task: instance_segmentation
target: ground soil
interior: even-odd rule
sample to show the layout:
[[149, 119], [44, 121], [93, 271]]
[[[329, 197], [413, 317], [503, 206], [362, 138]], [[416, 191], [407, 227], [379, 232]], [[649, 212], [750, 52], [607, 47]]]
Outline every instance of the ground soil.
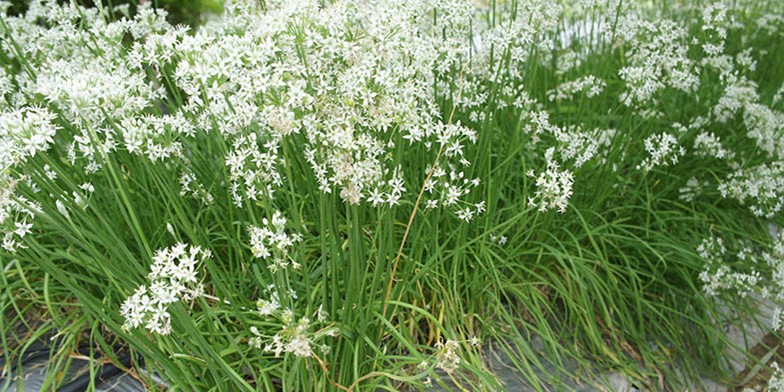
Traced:
[[734, 387], [730, 388], [730, 391], [741, 392], [748, 389], [755, 391], [764, 391], [768, 384], [768, 380], [772, 377], [771, 367], [774, 362], [784, 365], [784, 333], [769, 332], [755, 347], [752, 348], [750, 352], [753, 357], [749, 362], [745, 369], [735, 378]]

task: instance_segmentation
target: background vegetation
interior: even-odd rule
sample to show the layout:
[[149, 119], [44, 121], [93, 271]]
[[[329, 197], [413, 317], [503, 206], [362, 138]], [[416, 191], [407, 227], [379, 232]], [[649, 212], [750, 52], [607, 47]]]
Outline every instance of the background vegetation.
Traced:
[[[380, 62], [371, 72], [375, 82], [388, 70], [398, 81], [394, 88], [368, 83], [367, 90], [395, 101], [394, 109], [378, 115], [383, 102], [340, 93], [349, 78], [324, 81], [317, 76], [354, 69], [349, 55], [335, 59], [320, 56], [331, 33], [327, 10], [344, 7], [327, 2], [300, 14], [274, 2], [231, 6], [207, 23], [198, 16], [225, 8], [215, 2], [163, 1], [156, 4], [173, 12], [167, 21], [197, 26], [182, 33], [153, 15], [144, 34], [112, 36], [103, 23], [123, 20], [119, 11], [102, 15], [72, 6], [84, 18], [23, 20], [25, 7], [15, 4], [2, 19], [3, 115], [3, 227], [19, 245], [0, 252], [1, 349], [7, 364], [18, 364], [31, 341], [54, 334], [48, 385], [54, 388], [75, 352], [116, 362], [122, 353], [133, 357], [132, 372], [150, 388], [161, 388], [142, 368], [162, 375], [172, 390], [413, 390], [435, 383], [471, 390], [503, 390], [487, 358], [503, 351], [528, 384], [541, 390], [566, 376], [587, 381], [596, 370], [617, 371], [649, 390], [700, 388], [687, 382], [703, 375], [729, 381], [725, 326], [748, 320], [761, 296], [780, 300], [782, 240], [770, 237], [768, 224], [781, 225], [782, 108], [784, 10], [777, 1], [695, 2], [493, 2], [474, 7], [422, 1], [421, 24], [395, 24], [423, 29], [399, 42], [433, 36], [433, 62], [403, 56], [410, 68]], [[182, 242], [212, 252], [195, 267], [201, 293], [169, 305], [172, 332], [164, 335], [130, 322], [121, 309], [141, 285], [149, 286], [156, 253]], [[378, 158], [385, 201], [377, 204], [365, 193], [358, 204], [350, 200], [350, 181], [340, 182], [328, 142], [304, 123], [313, 110], [319, 125], [331, 120], [326, 106], [355, 109], [353, 144], [364, 134], [389, 144], [353, 155]], [[280, 74], [281, 88], [256, 95], [249, 84], [265, 75], [247, 54], [227, 77], [218, 67], [201, 83], [187, 78], [198, 66], [243, 53], [243, 36], [256, 48], [268, 44], [282, 49], [276, 61], [309, 70]], [[144, 82], [115, 97], [81, 101], [76, 76], [88, 58], [109, 59], [84, 73], [93, 81], [125, 71]], [[382, 39], [363, 41], [386, 22], [368, 19], [377, 10], [349, 1], [351, 27], [334, 34], [371, 58]], [[285, 132], [269, 120], [300, 79], [313, 100], [291, 110], [300, 127]], [[246, 153], [241, 176], [234, 173], [229, 157], [245, 148], [277, 155], [270, 173], [262, 170], [266, 158]], [[56, 60], [71, 61], [52, 86], [77, 86], [64, 93], [41, 82]], [[295, 339], [301, 332], [313, 352], [270, 348], [275, 339]], [[405, 114], [426, 117], [421, 140], [407, 139]], [[77, 31], [62, 41], [35, 41], [39, 29]], [[274, 41], [254, 29], [285, 21]], [[233, 123], [248, 102], [259, 111], [246, 123]], [[57, 133], [36, 145], [34, 136], [51, 124]], [[448, 203], [450, 186], [465, 188], [455, 205]], [[387, 116], [394, 123], [387, 129], [365, 120]], [[35, 124], [32, 107], [52, 114]], [[721, 237], [726, 251], [704, 249]], [[383, 32], [392, 40], [406, 32], [393, 28]], [[403, 108], [406, 88], [419, 89]], [[393, 15], [406, 5], [379, 7]], [[277, 210], [288, 220], [281, 225], [273, 222]], [[252, 227], [271, 230], [254, 239]], [[274, 301], [281, 308], [268, 313], [262, 309]], [[206, 57], [220, 43], [228, 50]], [[700, 141], [712, 133], [719, 145]], [[675, 145], [656, 141], [671, 134]], [[329, 180], [313, 168], [321, 162]], [[262, 243], [273, 253], [262, 258]], [[322, 94], [319, 82], [334, 89]]]

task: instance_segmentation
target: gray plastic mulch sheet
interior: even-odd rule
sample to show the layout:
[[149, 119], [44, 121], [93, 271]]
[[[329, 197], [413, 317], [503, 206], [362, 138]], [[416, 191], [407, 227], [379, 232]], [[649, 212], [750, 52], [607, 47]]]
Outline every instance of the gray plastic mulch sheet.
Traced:
[[[2, 369], [4, 373], [0, 374], [0, 392], [15, 392], [19, 391], [30, 392], [37, 392], [42, 390], [44, 380], [47, 374], [48, 354], [32, 358], [28, 361], [22, 360], [22, 370], [16, 369], [12, 371], [6, 368]], [[105, 392], [141, 392], [146, 391], [141, 383], [126, 373], [120, 373], [99, 381], [96, 385], [96, 391]], [[81, 377], [90, 377], [87, 360], [74, 359], [62, 377], [64, 381], [61, 385], [66, 385], [77, 380]], [[77, 391], [84, 388], [71, 389]]]
[[[485, 344], [482, 349], [486, 355], [488, 369], [494, 373], [506, 391], [522, 392], [551, 391], [589, 392], [604, 392], [608, 391], [625, 392], [641, 392], [632, 385], [618, 385], [611, 375], [601, 374], [597, 371], [593, 376], [585, 375], [581, 378], [593, 378], [582, 384], [568, 377], [560, 376], [559, 367], [547, 360], [548, 356], [543, 354], [540, 358], [544, 369], [535, 369], [534, 374], [539, 383], [538, 387], [533, 385], [514, 367], [512, 359], [501, 349], [497, 345]], [[434, 379], [432, 391], [451, 391], [464, 390], [465, 386], [461, 387], [453, 383], [443, 371], [437, 370], [437, 374], [443, 384], [439, 386]], [[579, 371], [576, 363], [567, 362], [562, 364], [562, 371]], [[536, 345], [536, 339], [532, 343]]]

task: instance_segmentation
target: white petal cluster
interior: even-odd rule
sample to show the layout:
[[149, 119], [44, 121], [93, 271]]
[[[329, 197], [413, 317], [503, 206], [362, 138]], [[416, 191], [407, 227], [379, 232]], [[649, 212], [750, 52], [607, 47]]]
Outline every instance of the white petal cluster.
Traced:
[[54, 138], [59, 127], [55, 122], [56, 116], [49, 109], [37, 107], [25, 107], [17, 109], [0, 110], [0, 235], [2, 235], [2, 247], [5, 251], [12, 252], [24, 247], [21, 241], [31, 230], [37, 207], [32, 208], [26, 207], [30, 205], [37, 206], [36, 202], [28, 200], [23, 196], [16, 194], [17, 187], [22, 180], [35, 189], [35, 185], [29, 181], [29, 177], [14, 178], [10, 173], [11, 169], [15, 168], [39, 153], [47, 151], [54, 142]]
[[[729, 251], [720, 237], [714, 237], [704, 240], [698, 248], [699, 255], [705, 260], [706, 264], [700, 276], [704, 291], [711, 296], [722, 294], [736, 295], [744, 297], [754, 293], [765, 299], [770, 299], [778, 303], [784, 300], [784, 232], [778, 232], [771, 244], [763, 247], [741, 243], [738, 250], [734, 252]], [[780, 307], [775, 309], [772, 319], [773, 330], [780, 331], [784, 325], [782, 318], [784, 312]]]
[[757, 103], [749, 104], [744, 107], [744, 124], [747, 129], [747, 136], [755, 140], [757, 146], [769, 156], [780, 160], [784, 160], [784, 112], [772, 109], [770, 107]]
[[196, 176], [192, 171], [187, 169], [180, 175], [180, 181], [181, 189], [179, 193], [180, 196], [190, 196], [206, 205], [212, 204], [214, 202], [214, 198], [211, 193], [207, 190], [203, 184], [197, 181]]
[[[366, 201], [396, 205], [404, 188], [390, 154], [403, 148], [400, 140], [426, 145], [428, 149], [443, 146], [448, 152], [446, 161], [460, 160], [464, 143], [473, 139], [466, 129], [443, 125], [433, 100], [432, 71], [436, 64], [450, 64], [440, 57], [446, 46], [429, 31], [430, 19], [425, 10], [437, 6], [448, 12], [456, 2], [395, 1], [372, 4], [356, 1], [332, 3], [325, 7], [320, 1], [268, 2], [263, 12], [250, 2], [229, 2], [222, 18], [204, 26], [194, 35], [185, 37], [173, 45], [176, 83], [190, 98], [182, 110], [190, 114], [199, 127], [217, 129], [233, 145], [225, 159], [230, 170], [232, 194], [238, 204], [244, 198], [255, 200], [268, 195], [281, 183], [280, 170], [286, 165], [280, 150], [284, 144], [293, 143], [308, 162], [323, 192], [337, 190], [344, 201], [355, 204]], [[297, 29], [290, 28], [292, 22], [302, 26]]]
[[724, 198], [732, 198], [743, 204], [747, 205], [754, 215], [762, 217], [771, 218], [780, 212], [784, 206], [784, 163], [780, 161], [738, 170], [728, 175], [726, 179], [720, 182], [718, 188]]
[[149, 287], [143, 284], [121, 305], [121, 315], [126, 319], [122, 327], [129, 330], [141, 326], [153, 333], [168, 335], [171, 331], [171, 316], [168, 310], [169, 305], [181, 301], [190, 301], [203, 295], [205, 289], [198, 279], [198, 268], [200, 264], [211, 257], [211, 252], [198, 246], [189, 246], [183, 243], [179, 243], [174, 246], [158, 250], [154, 256], [149, 275]]
[[565, 127], [551, 123], [550, 114], [546, 111], [541, 110], [527, 113], [529, 123], [523, 127], [524, 132], [532, 134], [533, 140], [538, 143], [544, 136], [552, 136], [557, 143], [557, 151], [562, 161], [571, 161], [574, 168], [581, 167], [599, 153], [599, 147], [609, 147], [614, 130], [584, 130], [576, 125]]
[[687, 202], [691, 202], [695, 200], [698, 196], [702, 194], [706, 184], [705, 184], [695, 177], [691, 177], [682, 188], [679, 189], [679, 199], [683, 200]]
[[543, 212], [554, 207], [561, 213], [565, 212], [568, 205], [568, 201], [572, 194], [573, 178], [572, 172], [565, 170], [560, 170], [559, 164], [554, 158], [554, 148], [546, 150], [545, 157], [547, 165], [547, 169], [537, 176], [531, 171], [527, 174], [532, 177], [536, 176], [536, 185], [537, 189], [533, 197], [529, 197], [528, 205], [537, 207], [539, 211]]
[[[263, 316], [273, 316], [281, 323], [281, 327], [272, 337], [267, 337], [255, 326], [249, 327], [252, 337], [248, 340], [249, 345], [261, 350], [263, 344], [263, 351], [273, 353], [275, 357], [280, 357], [287, 353], [292, 354], [296, 357], [306, 358], [315, 356], [314, 347], [322, 338], [338, 336], [338, 329], [332, 326], [327, 326], [316, 332], [310, 331], [314, 326], [325, 323], [327, 315], [320, 306], [315, 313], [317, 319], [315, 323], [309, 317], [301, 317], [297, 319], [291, 309], [287, 309], [280, 311], [276, 310], [271, 313], [262, 313]], [[329, 351], [329, 345], [317, 346], [324, 353]]]
[[624, 105], [632, 107], [643, 107], [657, 102], [657, 93], [668, 88], [692, 93], [699, 85], [699, 72], [693, 61], [687, 56], [689, 47], [686, 30], [675, 21], [664, 19], [653, 22], [637, 18], [633, 13], [622, 20], [619, 31], [630, 48], [628, 55], [629, 64], [619, 71], [619, 75], [626, 83], [627, 90], [621, 94], [620, 99]]
[[784, 392], [784, 371], [781, 367], [779, 363], [774, 361], [771, 365], [772, 370], [772, 374], [770, 378], [767, 383], [766, 392]]
[[[134, 66], [124, 41], [128, 32], [151, 29], [145, 27], [151, 23], [150, 15], [155, 15], [147, 4], [140, 7], [136, 18], [107, 22], [104, 15], [96, 9], [77, 6], [73, 3], [59, 5], [53, 1], [30, 1], [29, 10], [21, 17], [4, 17], [9, 35], [13, 37], [13, 46], [9, 39], [2, 42], [4, 52], [23, 58], [24, 70], [15, 76], [18, 88], [12, 96], [11, 104], [20, 109], [44, 103], [58, 109], [58, 113], [72, 126], [70, 135], [61, 142], [68, 147], [68, 157], [72, 164], [80, 164], [89, 174], [100, 170], [100, 163], [94, 154], [113, 152], [118, 142], [115, 133], [116, 123], [131, 117], [140, 117], [164, 97], [164, 91], [159, 83], [151, 82], [146, 73]], [[168, 26], [163, 19], [158, 18], [157, 27]]]
[[37, 212], [24, 206], [28, 204], [35, 204], [20, 196], [14, 194], [18, 185], [18, 181], [0, 172], [0, 235], [2, 235], [2, 248], [9, 253], [15, 253], [18, 249], [26, 247], [22, 243], [23, 238], [30, 233], [33, 226], [31, 222]]
[[445, 207], [454, 209], [458, 218], [465, 221], [470, 221], [475, 216], [483, 213], [485, 209], [485, 202], [481, 202], [473, 204], [464, 201], [463, 197], [469, 194], [473, 188], [479, 187], [480, 181], [478, 178], [469, 179], [462, 170], [451, 165], [445, 166], [436, 166], [432, 167], [432, 174], [429, 180], [425, 182], [424, 187], [428, 197], [425, 202], [425, 210], [434, 209], [440, 207]]
[[182, 158], [183, 152], [182, 144], [178, 140], [178, 134], [194, 134], [193, 125], [180, 113], [174, 115], [154, 116], [149, 115], [125, 118], [119, 122], [118, 126], [126, 150], [130, 153], [148, 157], [151, 161], [166, 160], [172, 157]]
[[[310, 323], [310, 319], [302, 317], [295, 324], [292, 318], [288, 320], [288, 323], [284, 323], [283, 329], [273, 336], [270, 342], [264, 347], [264, 351], [274, 353], [275, 357], [280, 357], [284, 352], [293, 354], [298, 357], [312, 357], [314, 353], [311, 347], [312, 342], [307, 333]], [[251, 332], [258, 338], [261, 337], [252, 328]]]
[[[703, 289], [708, 296], [715, 296], [724, 291], [731, 290], [744, 297], [753, 291], [760, 280], [762, 275], [755, 271], [744, 273], [734, 271], [726, 263], [725, 259], [730, 256], [722, 238], [718, 237], [712, 237], [704, 240], [697, 249], [700, 256], [705, 260], [706, 264], [699, 277], [703, 284]], [[745, 259], [746, 252], [743, 253]]]
[[784, 159], [784, 113], [774, 108], [781, 97], [780, 90], [774, 96], [770, 107], [761, 101], [758, 86], [751, 78], [754, 74], [757, 61], [750, 47], [734, 55], [726, 49], [725, 41], [729, 30], [743, 27], [734, 21], [733, 13], [741, 11], [737, 9], [733, 10], [719, 2], [708, 5], [702, 12], [703, 30], [707, 32], [703, 49], [708, 56], [702, 60], [702, 65], [720, 72], [719, 83], [723, 89], [722, 95], [711, 110], [712, 119], [721, 124], [730, 124], [740, 115], [746, 128], [746, 135], [755, 141], [757, 146], [769, 156], [780, 160]]
[[[212, 199], [193, 173], [183, 169], [205, 135], [222, 138], [228, 148], [217, 153], [229, 171], [228, 186], [235, 205], [270, 197], [282, 183], [289, 161], [305, 158], [322, 192], [337, 192], [346, 203], [396, 206], [409, 186], [408, 177], [422, 173], [405, 173], [400, 155], [443, 152], [428, 184], [427, 208], [447, 207], [465, 221], [483, 211], [483, 204], [462, 201], [479, 181], [466, 173], [470, 163], [464, 151], [478, 138], [472, 129], [442, 117], [440, 103], [451, 100], [474, 120], [484, 122], [491, 98], [496, 106], [523, 108], [534, 104], [521, 82], [533, 47], [544, 54], [556, 47], [552, 37], [558, 29], [562, 9], [551, 1], [531, 0], [500, 5], [499, 20], [489, 23], [469, 0], [397, 0], [373, 3], [357, 0], [327, 3], [311, 0], [255, 2], [249, 0], [227, 1], [224, 13], [205, 22], [196, 32], [166, 23], [166, 13], [141, 4], [135, 16], [111, 21], [96, 9], [33, 0], [26, 14], [4, 18], [18, 48], [3, 40], [3, 51], [13, 57], [24, 55], [26, 72], [11, 76], [0, 71], [0, 90], [9, 107], [28, 108], [43, 101], [55, 108], [72, 127], [62, 141], [69, 162], [90, 174], [101, 170], [101, 155], [124, 152], [143, 156], [169, 169], [182, 170], [182, 192], [210, 204]], [[490, 81], [499, 76], [498, 55], [507, 51], [511, 56], [500, 91], [492, 92]], [[589, 96], [598, 93], [603, 83], [592, 76], [579, 83]]]
[[644, 147], [649, 156], [644, 159], [636, 168], [647, 172], [658, 166], [666, 166], [675, 165], [686, 152], [684, 147], [679, 146], [677, 137], [669, 133], [664, 132], [659, 134], [653, 134], [644, 140]]
[[497, 243], [497, 244], [502, 246], [506, 244], [508, 240], [508, 236], [497, 236], [493, 234], [490, 234], [488, 238], [490, 242]]
[[56, 115], [47, 109], [36, 107], [27, 107], [18, 109], [0, 112], [0, 172], [4, 172], [8, 168], [19, 164], [34, 156], [38, 153], [46, 151], [54, 142], [54, 137], [59, 127], [54, 122]]
[[228, 152], [225, 162], [230, 172], [229, 178], [231, 182], [230, 189], [234, 203], [238, 206], [242, 205], [243, 200], [261, 200], [265, 197], [271, 198], [276, 187], [282, 184], [282, 178], [280, 171], [279, 142], [273, 139], [261, 144], [255, 132], [245, 136], [239, 136], [234, 140], [232, 150]]
[[[757, 91], [758, 86], [753, 82], [744, 77], [733, 74], [729, 74], [725, 80], [724, 92], [712, 110], [713, 115], [718, 122], [725, 123], [731, 119], [747, 105], [757, 102], [759, 98]], [[728, 64], [729, 72], [732, 70], [732, 66]]]
[[447, 339], [445, 343], [440, 341], [435, 343], [436, 353], [436, 367], [444, 371], [449, 374], [453, 372], [459, 367], [461, 360], [458, 353], [460, 348], [460, 343], [454, 340]]
[[734, 157], [734, 153], [722, 145], [720, 138], [713, 133], [701, 132], [694, 138], [694, 152], [697, 156], [704, 157], [711, 157], [724, 160], [732, 160]]
[[250, 237], [250, 243], [252, 251], [255, 257], [266, 259], [272, 257], [273, 261], [268, 267], [273, 270], [284, 269], [291, 265], [295, 269], [299, 269], [299, 263], [288, 260], [288, 254], [294, 244], [302, 240], [302, 236], [298, 233], [292, 234], [286, 232], [286, 228], [287, 220], [280, 211], [275, 211], [271, 220], [264, 218], [262, 220], [262, 226], [250, 226], [248, 230]]
[[755, 141], [756, 145], [769, 156], [780, 160], [784, 158], [784, 113], [760, 102], [757, 85], [743, 76], [739, 76], [734, 73], [724, 79], [724, 92], [712, 109], [712, 115], [716, 122], [724, 124], [732, 121], [738, 114], [742, 116], [747, 136]]
[[590, 98], [597, 96], [602, 93], [607, 84], [602, 80], [593, 75], [586, 75], [573, 80], [567, 81], [560, 84], [554, 89], [548, 91], [547, 96], [550, 101], [557, 101], [575, 98], [577, 94], [581, 94], [585, 97]]

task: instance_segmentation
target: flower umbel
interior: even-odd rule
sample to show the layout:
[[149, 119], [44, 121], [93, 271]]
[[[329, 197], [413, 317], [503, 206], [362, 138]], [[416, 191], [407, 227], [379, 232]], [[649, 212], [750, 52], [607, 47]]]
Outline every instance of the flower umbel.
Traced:
[[211, 257], [211, 252], [198, 246], [189, 246], [183, 243], [179, 243], [175, 246], [158, 250], [153, 258], [153, 263], [149, 276], [150, 286], [142, 285], [121, 305], [121, 313], [125, 320], [123, 329], [131, 329], [143, 326], [151, 332], [166, 335], [171, 332], [171, 317], [168, 311], [168, 306], [181, 300], [189, 301], [204, 295], [204, 288], [197, 278], [197, 265]]

